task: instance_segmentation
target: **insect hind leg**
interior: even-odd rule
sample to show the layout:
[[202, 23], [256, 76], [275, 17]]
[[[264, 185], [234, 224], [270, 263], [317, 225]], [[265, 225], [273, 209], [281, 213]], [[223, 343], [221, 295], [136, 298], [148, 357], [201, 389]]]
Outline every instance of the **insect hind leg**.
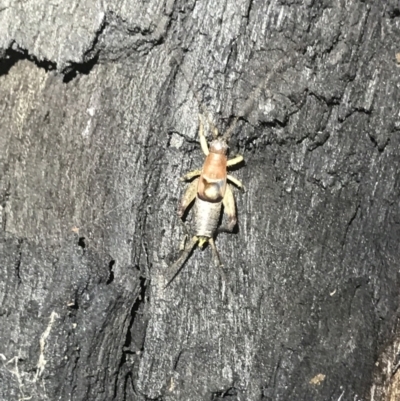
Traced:
[[197, 194], [198, 178], [196, 178], [188, 187], [185, 193], [181, 199], [178, 208], [178, 213], [177, 213], [180, 218], [182, 218], [185, 213], [185, 212], [188, 207], [194, 200]]
[[228, 220], [227, 224], [218, 228], [218, 232], [232, 232], [237, 224], [236, 209], [235, 202], [233, 193], [229, 184], [226, 187], [226, 191], [223, 199], [224, 213], [228, 216]]

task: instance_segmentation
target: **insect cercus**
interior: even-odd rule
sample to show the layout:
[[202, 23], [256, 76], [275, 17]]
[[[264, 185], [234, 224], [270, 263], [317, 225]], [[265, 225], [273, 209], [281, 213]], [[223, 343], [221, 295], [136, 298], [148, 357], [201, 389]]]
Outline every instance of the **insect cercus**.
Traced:
[[[201, 248], [208, 242], [211, 246], [215, 262], [219, 268], [223, 281], [225, 276], [214, 240], [217, 233], [221, 231], [232, 231], [237, 223], [235, 201], [230, 182], [244, 190], [243, 184], [239, 180], [227, 173], [227, 168], [243, 162], [243, 156], [239, 155], [229, 160], [227, 156], [228, 150], [228, 138], [232, 130], [227, 130], [223, 136], [219, 136], [217, 128], [213, 127], [213, 140], [208, 148], [207, 140], [204, 134], [203, 116], [199, 115], [199, 135], [201, 148], [206, 157], [202, 169], [191, 171], [181, 178], [182, 182], [192, 180], [180, 202], [178, 210], [178, 215], [181, 219], [188, 207], [194, 202], [194, 212], [193, 227], [194, 235], [183, 251], [178, 260], [170, 266], [167, 276], [167, 287], [177, 274], [197, 243]], [[218, 227], [222, 206], [228, 218], [227, 226]]]

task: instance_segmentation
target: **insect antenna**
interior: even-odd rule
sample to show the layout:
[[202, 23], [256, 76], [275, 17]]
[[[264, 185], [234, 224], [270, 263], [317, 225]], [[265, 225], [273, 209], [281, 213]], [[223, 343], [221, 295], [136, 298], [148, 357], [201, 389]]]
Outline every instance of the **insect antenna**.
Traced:
[[199, 107], [201, 110], [203, 115], [205, 115], [208, 123], [211, 129], [213, 137], [215, 140], [218, 136], [218, 130], [216, 126], [214, 124], [210, 113], [204, 104], [199, 97], [197, 92], [194, 88], [192, 83], [193, 82], [189, 80], [188, 75], [177, 59], [175, 59], [183, 76], [195, 98], [197, 102]]
[[275, 73], [283, 70], [283, 67], [287, 65], [292, 59], [292, 56], [286, 59], [282, 58], [274, 65], [266, 76], [259, 84], [245, 103], [243, 107], [241, 112], [235, 117], [231, 124], [225, 132], [222, 138], [227, 142], [229, 142], [230, 137], [232, 133], [235, 128], [238, 121], [241, 117], [247, 116], [251, 109], [253, 105], [254, 101], [260, 94], [264, 86], [266, 86]]
[[84, 229], [90, 226], [92, 226], [102, 219], [114, 212], [118, 210], [122, 207], [126, 205], [136, 197], [136, 195], [125, 200], [116, 206], [108, 210], [100, 216], [99, 216], [92, 220], [84, 224], [79, 226], [79, 227], [75, 226], [71, 228], [71, 231], [76, 232], [74, 233], [79, 234], [79, 231]]

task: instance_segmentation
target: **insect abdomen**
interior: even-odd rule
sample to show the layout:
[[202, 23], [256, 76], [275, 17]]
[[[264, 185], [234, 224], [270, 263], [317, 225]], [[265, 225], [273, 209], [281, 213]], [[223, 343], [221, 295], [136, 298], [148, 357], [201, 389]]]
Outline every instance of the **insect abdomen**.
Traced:
[[195, 235], [201, 237], [201, 236], [211, 238], [216, 231], [218, 226], [221, 210], [222, 202], [211, 203], [211, 202], [204, 201], [197, 196], [194, 207], [194, 215]]

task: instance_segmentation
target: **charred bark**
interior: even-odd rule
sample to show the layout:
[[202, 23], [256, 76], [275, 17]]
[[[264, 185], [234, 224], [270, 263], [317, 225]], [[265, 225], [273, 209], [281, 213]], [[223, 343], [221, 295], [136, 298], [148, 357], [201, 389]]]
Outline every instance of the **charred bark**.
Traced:
[[[398, 43], [400, 10], [395, 1], [299, 1], [157, 2], [34, 1], [0, 5], [0, 338], [0, 400], [7, 400], [302, 400], [396, 400], [398, 375], [399, 259], [400, 227], [399, 188], [400, 140]], [[197, 97], [208, 111], [214, 124], [223, 132], [238, 118], [230, 143], [231, 154], [243, 154], [247, 165], [235, 172], [248, 189], [245, 193], [235, 192], [239, 222], [235, 235], [220, 234], [216, 241], [234, 296], [229, 299], [212, 260], [210, 248], [195, 250], [171, 285], [164, 290], [164, 271], [177, 258], [184, 233], [176, 215], [177, 202], [184, 189], [178, 178], [204, 161], [197, 138], [199, 105]]]

